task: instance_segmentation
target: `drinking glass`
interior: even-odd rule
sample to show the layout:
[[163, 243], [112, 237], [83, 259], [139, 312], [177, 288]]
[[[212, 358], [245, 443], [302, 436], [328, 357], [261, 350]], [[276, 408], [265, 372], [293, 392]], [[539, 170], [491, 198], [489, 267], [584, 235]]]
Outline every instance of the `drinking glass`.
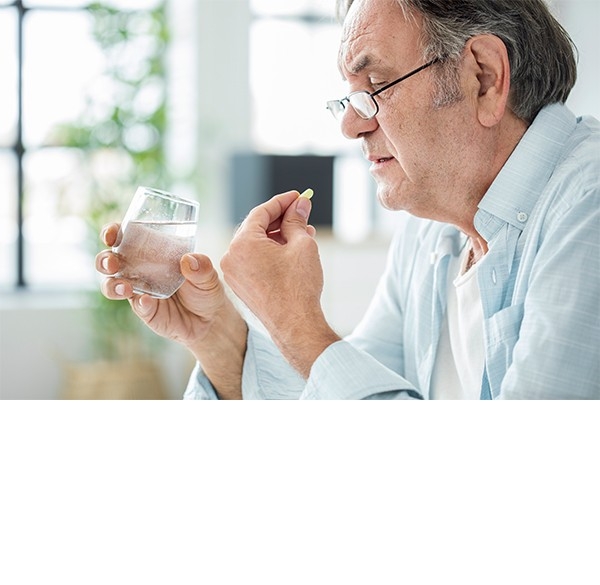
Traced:
[[180, 269], [180, 259], [185, 253], [194, 252], [198, 218], [198, 202], [184, 199], [163, 191], [141, 186], [137, 190], [123, 220], [113, 251], [118, 255], [120, 262], [120, 270], [115, 276], [127, 279], [132, 284], [134, 292], [138, 294], [148, 294], [157, 298], [167, 298], [173, 295], [184, 282]]

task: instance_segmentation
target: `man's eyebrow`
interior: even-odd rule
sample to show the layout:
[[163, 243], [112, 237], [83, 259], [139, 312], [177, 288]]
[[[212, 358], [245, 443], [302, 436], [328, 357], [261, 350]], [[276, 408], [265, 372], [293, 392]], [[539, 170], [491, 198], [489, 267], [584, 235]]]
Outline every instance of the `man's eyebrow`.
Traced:
[[338, 60], [338, 69], [342, 75], [342, 79], [345, 81], [344, 68], [352, 75], [357, 75], [371, 64], [373, 60], [369, 54], [364, 54], [360, 56], [352, 62], [347, 66], [344, 65], [344, 53], [342, 49], [340, 49]]
[[372, 63], [372, 59], [370, 55], [366, 54], [357, 59], [354, 63], [348, 66], [348, 70], [351, 74], [356, 75], [358, 74], [366, 68]]

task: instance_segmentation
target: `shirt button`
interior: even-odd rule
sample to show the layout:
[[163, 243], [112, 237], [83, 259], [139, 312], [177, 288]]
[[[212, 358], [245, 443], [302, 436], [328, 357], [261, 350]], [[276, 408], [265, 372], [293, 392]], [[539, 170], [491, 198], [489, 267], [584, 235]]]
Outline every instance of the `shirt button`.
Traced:
[[519, 222], [524, 223], [528, 220], [528, 214], [524, 212], [520, 212], [517, 214], [517, 218]]

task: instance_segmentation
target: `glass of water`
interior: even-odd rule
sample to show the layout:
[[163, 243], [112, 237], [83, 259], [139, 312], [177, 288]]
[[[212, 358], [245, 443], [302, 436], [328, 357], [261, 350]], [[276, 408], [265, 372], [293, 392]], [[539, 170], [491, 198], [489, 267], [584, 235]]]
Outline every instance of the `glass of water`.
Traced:
[[184, 199], [163, 191], [146, 187], [138, 187], [124, 218], [113, 251], [118, 255], [120, 262], [120, 270], [115, 276], [126, 279], [132, 284], [134, 292], [138, 294], [148, 294], [157, 298], [167, 298], [173, 295], [184, 282], [180, 269], [180, 259], [185, 254], [194, 251], [196, 238], [198, 218], [198, 202]]

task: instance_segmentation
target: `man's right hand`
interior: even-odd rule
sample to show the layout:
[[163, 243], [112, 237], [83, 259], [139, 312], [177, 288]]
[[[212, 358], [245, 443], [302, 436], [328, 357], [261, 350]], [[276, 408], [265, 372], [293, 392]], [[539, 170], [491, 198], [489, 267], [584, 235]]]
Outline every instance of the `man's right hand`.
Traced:
[[[204, 371], [222, 397], [241, 397], [241, 372], [246, 346], [247, 326], [225, 293], [223, 285], [209, 258], [200, 254], [187, 254], [182, 257], [180, 267], [185, 280], [179, 290], [169, 299], [159, 299], [146, 295], [136, 295], [129, 281], [114, 276], [119, 270], [119, 257], [109, 249], [101, 252], [96, 256], [96, 270], [107, 277], [102, 283], [102, 293], [109, 299], [128, 299], [133, 310], [146, 325], [160, 336], [179, 342], [189, 348], [202, 365]], [[102, 239], [105, 245], [111, 247], [115, 244], [119, 230], [119, 224], [110, 224], [102, 232]]]

